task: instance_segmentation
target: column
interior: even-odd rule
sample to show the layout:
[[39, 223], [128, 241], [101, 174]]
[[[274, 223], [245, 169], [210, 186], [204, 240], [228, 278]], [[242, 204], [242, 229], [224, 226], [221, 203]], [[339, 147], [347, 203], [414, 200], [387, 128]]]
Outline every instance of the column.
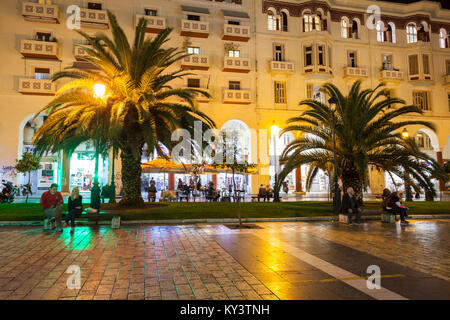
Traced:
[[175, 189], [175, 174], [173, 173], [169, 173], [168, 176], [168, 184], [169, 190], [174, 191]]
[[296, 168], [296, 172], [295, 176], [296, 180], [296, 192], [300, 193], [304, 192], [302, 190], [302, 186], [301, 171], [301, 167], [297, 167], [299, 168]]
[[69, 189], [70, 169], [70, 155], [65, 151], [63, 151], [62, 166], [62, 172], [61, 191], [63, 193], [70, 193]]
[[[442, 166], [444, 165], [443, 160], [442, 151], [437, 151], [436, 154], [438, 164]], [[441, 191], [445, 191], [445, 183], [441, 180], [439, 180], [439, 190]]]

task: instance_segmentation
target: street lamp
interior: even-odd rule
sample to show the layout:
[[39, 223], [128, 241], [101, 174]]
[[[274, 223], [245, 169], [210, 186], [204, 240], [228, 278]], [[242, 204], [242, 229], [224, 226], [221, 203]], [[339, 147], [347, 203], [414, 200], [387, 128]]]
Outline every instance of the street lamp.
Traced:
[[[407, 172], [405, 167], [404, 169], [404, 180], [405, 196], [405, 200], [408, 201], [413, 201], [413, 199], [410, 188], [407, 182], [407, 180], [409, 177], [408, 173]], [[409, 137], [409, 133], [407, 129], [405, 128], [404, 128], [401, 134], [403, 139], [408, 139]]]
[[[95, 150], [95, 166], [94, 181], [93, 186], [91, 189], [91, 207], [100, 211], [100, 189], [98, 180], [99, 158], [99, 137], [97, 137], [96, 145]], [[94, 92], [94, 97], [99, 99], [103, 98], [106, 91], [105, 85], [97, 83], [93, 86]], [[99, 125], [99, 118], [98, 109], [96, 110], [97, 116], [97, 129]]]
[[333, 146], [334, 168], [334, 187], [333, 194], [334, 192], [333, 203], [333, 208], [334, 214], [338, 214], [340, 209], [341, 203], [341, 193], [339, 188], [338, 179], [337, 155], [336, 150], [336, 138], [335, 131], [336, 127], [335, 118], [336, 105], [337, 101], [333, 95], [328, 101], [329, 105], [330, 103], [330, 108], [332, 112], [332, 130]]
[[273, 135], [274, 149], [274, 160], [275, 178], [275, 182], [276, 184], [277, 176], [277, 165], [276, 140], [279, 132], [279, 128], [275, 123], [275, 121], [273, 121], [273, 125], [270, 128]]

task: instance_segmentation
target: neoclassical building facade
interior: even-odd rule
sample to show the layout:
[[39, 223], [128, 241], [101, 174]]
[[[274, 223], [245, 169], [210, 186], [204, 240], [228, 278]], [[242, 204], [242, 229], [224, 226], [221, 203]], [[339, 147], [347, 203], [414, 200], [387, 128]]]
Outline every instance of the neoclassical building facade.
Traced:
[[[82, 37], [68, 27], [67, 21], [73, 21], [73, 4], [80, 8], [81, 29], [89, 34], [100, 32], [110, 33], [106, 9], [115, 13], [122, 27], [131, 40], [138, 20], [142, 16], [148, 20], [147, 35], [152, 37], [166, 27], [174, 28], [168, 46], [176, 46], [193, 54], [176, 65], [195, 74], [177, 82], [173, 86], [203, 88], [211, 94], [211, 99], [199, 98], [199, 108], [215, 120], [218, 128], [232, 128], [240, 132], [240, 145], [251, 162], [258, 164], [258, 174], [242, 178], [248, 192], [257, 192], [258, 185], [270, 183], [279, 167], [277, 160], [286, 144], [295, 137], [287, 134], [274, 140], [274, 127], [284, 128], [287, 119], [299, 115], [303, 108], [298, 103], [305, 98], [328, 100], [318, 89], [326, 82], [332, 82], [346, 93], [355, 80], [360, 79], [365, 88], [373, 87], [384, 81], [392, 94], [424, 109], [422, 117], [436, 125], [436, 132], [419, 126], [406, 128], [416, 139], [421, 148], [440, 162], [450, 159], [450, 10], [442, 9], [438, 3], [426, 1], [409, 4], [376, 1], [308, 0], [136, 0], [130, 1], [108, 0], [48, 0], [32, 1], [12, 0], [2, 2], [0, 37], [3, 45], [0, 54], [2, 65], [0, 88], [0, 104], [3, 111], [0, 121], [0, 166], [10, 166], [25, 150], [32, 150], [31, 137], [44, 120], [43, 116], [31, 122], [35, 112], [47, 103], [60, 84], [49, 81], [52, 74], [74, 64], [89, 68], [82, 59], [84, 43]], [[52, 181], [60, 183], [64, 192], [72, 187], [83, 185], [93, 177], [93, 148], [87, 145], [78, 148], [74, 154], [54, 154], [42, 159], [42, 167], [33, 177], [35, 191], [45, 190]], [[294, 170], [288, 178], [292, 191], [304, 192], [304, 180], [308, 170], [307, 166]], [[394, 182], [374, 170], [370, 176], [371, 193], [378, 193]], [[327, 192], [328, 177], [320, 172], [310, 192]], [[111, 173], [110, 158], [101, 160], [102, 183], [107, 183]], [[211, 176], [216, 182], [226, 184], [225, 177]], [[168, 177], [169, 186], [173, 187], [176, 176]], [[116, 172], [120, 176], [120, 163], [116, 162]]]

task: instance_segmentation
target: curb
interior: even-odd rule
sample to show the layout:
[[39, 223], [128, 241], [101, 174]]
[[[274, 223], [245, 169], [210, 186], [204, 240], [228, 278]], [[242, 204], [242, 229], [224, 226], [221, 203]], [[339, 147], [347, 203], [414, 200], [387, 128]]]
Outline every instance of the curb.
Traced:
[[[227, 218], [225, 219], [187, 219], [181, 220], [177, 219], [167, 220], [138, 220], [122, 221], [121, 225], [149, 224], [154, 224], [161, 225], [168, 224], [168, 225], [179, 224], [214, 223], [236, 223], [240, 220], [236, 218]], [[280, 218], [243, 218], [242, 222], [298, 222], [333, 221], [338, 221], [340, 218], [333, 216], [321, 216], [317, 217], [302, 217]], [[43, 226], [43, 221], [0, 221], [0, 226]], [[450, 219], [450, 215], [412, 215], [407, 219], [411, 220], [438, 219]], [[373, 220], [380, 220], [380, 216], [362, 216], [361, 219], [366, 221]], [[95, 221], [87, 221], [85, 222], [77, 222], [77, 225], [95, 225]], [[99, 221], [97, 225], [110, 225], [110, 221]]]

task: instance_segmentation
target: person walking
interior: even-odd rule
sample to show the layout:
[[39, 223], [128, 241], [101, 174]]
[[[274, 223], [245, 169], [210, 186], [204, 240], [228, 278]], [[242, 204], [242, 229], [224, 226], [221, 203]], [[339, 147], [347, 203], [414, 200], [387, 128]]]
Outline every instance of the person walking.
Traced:
[[56, 183], [50, 185], [50, 189], [42, 194], [40, 201], [40, 205], [44, 211], [44, 215], [48, 218], [56, 221], [57, 232], [62, 232], [63, 230], [61, 227], [61, 220], [62, 212], [63, 198], [60, 192], [57, 191], [58, 187]]
[[71, 225], [71, 229], [70, 233], [74, 233], [75, 227], [75, 218], [80, 216], [82, 212], [82, 197], [79, 193], [79, 188], [75, 186], [72, 190], [71, 194], [68, 199], [68, 214], [64, 224], [63, 227], [67, 227], [70, 220]]
[[360, 209], [356, 198], [355, 197], [355, 193], [353, 188], [352, 187], [348, 187], [346, 193], [344, 193], [342, 201], [341, 209], [341, 213], [343, 214], [347, 214], [348, 218], [348, 224], [352, 224], [352, 214], [354, 213], [356, 214], [355, 225], [360, 225], [359, 221], [361, 216], [361, 209]]

